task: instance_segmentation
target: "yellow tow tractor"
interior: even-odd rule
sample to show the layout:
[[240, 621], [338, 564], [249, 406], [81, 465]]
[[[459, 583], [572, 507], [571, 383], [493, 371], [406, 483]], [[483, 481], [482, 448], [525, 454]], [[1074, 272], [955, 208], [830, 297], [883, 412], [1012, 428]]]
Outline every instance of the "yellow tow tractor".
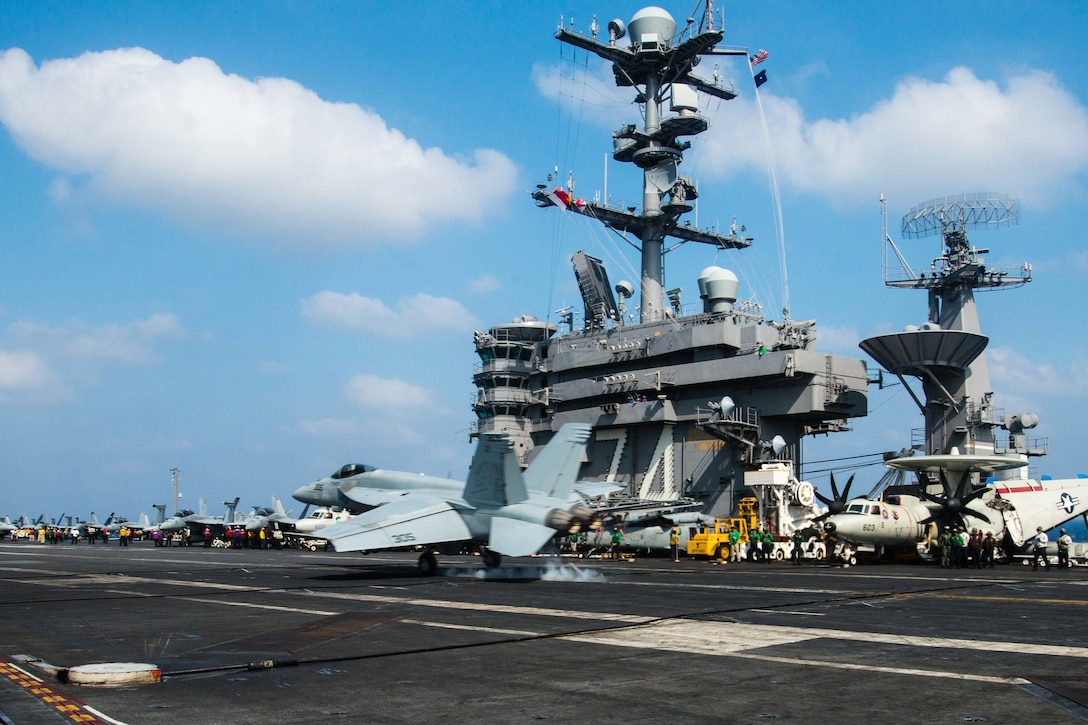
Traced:
[[687, 546], [687, 555], [692, 556], [714, 557], [720, 560], [727, 560], [730, 554], [729, 531], [735, 526], [740, 535], [740, 543], [747, 543], [749, 539], [749, 532], [758, 528], [757, 501], [754, 497], [745, 497], [738, 503], [738, 517], [716, 518], [713, 524], [702, 524], [696, 533], [690, 536]]

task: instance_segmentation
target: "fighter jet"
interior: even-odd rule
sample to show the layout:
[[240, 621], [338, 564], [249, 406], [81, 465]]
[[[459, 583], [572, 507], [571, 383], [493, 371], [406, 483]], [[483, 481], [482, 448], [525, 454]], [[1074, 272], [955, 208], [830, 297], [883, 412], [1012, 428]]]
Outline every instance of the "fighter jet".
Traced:
[[244, 517], [244, 526], [247, 531], [257, 531], [270, 528], [276, 525], [284, 529], [290, 529], [297, 520], [290, 517], [290, 510], [286, 510], [278, 498], [272, 495], [273, 508], [254, 506], [252, 512]]
[[[350, 514], [362, 513], [389, 502], [408, 492], [443, 497], [458, 497], [466, 484], [462, 481], [379, 468], [367, 464], [351, 463], [343, 466], [331, 475], [300, 487], [291, 496], [304, 504], [321, 506], [331, 512], [344, 510]], [[578, 503], [590, 498], [604, 496], [619, 490], [621, 486], [597, 481], [576, 481], [572, 486], [571, 503]], [[530, 493], [547, 493], [543, 478], [533, 471], [538, 469], [535, 459], [525, 472], [525, 483]]]
[[419, 559], [420, 572], [430, 576], [438, 571], [433, 545], [455, 542], [472, 542], [479, 550], [487, 568], [499, 567], [502, 556], [526, 556], [536, 553], [557, 534], [568, 534], [600, 524], [596, 514], [584, 503], [572, 503], [573, 489], [591, 429], [588, 425], [571, 423], [563, 426], [522, 474], [510, 439], [500, 434], [481, 434], [466, 481], [457, 492], [450, 489], [455, 482], [369, 468], [357, 475], [368, 476], [367, 484], [345, 485], [337, 490], [353, 504], [369, 506], [369, 511], [320, 531], [319, 536], [329, 541], [336, 551], [367, 551], [416, 546], [426, 547]]
[[0, 524], [0, 538], [8, 537], [18, 530], [17, 526], [11, 522], [9, 516], [4, 516]]
[[[112, 534], [117, 534], [123, 527], [132, 532], [148, 532], [155, 526], [162, 523], [163, 518], [159, 518], [156, 522], [152, 523], [146, 513], [141, 513], [137, 521], [133, 522], [124, 517], [114, 517], [113, 523], [103, 526]], [[162, 516], [161, 509], [157, 515]]]
[[227, 508], [224, 516], [213, 516], [208, 514], [207, 508], [204, 498], [199, 499], [198, 512], [183, 510], [176, 512], [174, 516], [166, 519], [158, 525], [159, 530], [167, 534], [183, 530], [188, 530], [192, 536], [192, 528], [196, 527], [201, 530], [205, 527], [210, 527], [215, 534], [222, 533], [227, 524], [233, 524], [235, 519], [235, 510], [240, 499], [236, 497], [233, 501], [224, 501], [223, 503]]
[[886, 462], [890, 468], [936, 475], [943, 490], [940, 494], [931, 493], [924, 485], [915, 486], [912, 494], [898, 493], [876, 500], [864, 497], [837, 502], [839, 511], [825, 518], [824, 530], [837, 539], [864, 546], [928, 545], [942, 526], [962, 526], [991, 532], [1009, 555], [1023, 551], [1040, 527], [1045, 531], [1088, 513], [1088, 479], [1036, 480], [1024, 477], [992, 478], [983, 485], [971, 485], [972, 474], [988, 475], [998, 471], [1027, 466], [1026, 461], [1013, 457], [943, 454], [899, 458]]

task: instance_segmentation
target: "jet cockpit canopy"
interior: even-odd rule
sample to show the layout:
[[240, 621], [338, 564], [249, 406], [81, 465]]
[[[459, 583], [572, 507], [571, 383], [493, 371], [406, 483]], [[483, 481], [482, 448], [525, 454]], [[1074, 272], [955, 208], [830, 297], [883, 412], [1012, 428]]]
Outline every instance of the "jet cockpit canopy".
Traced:
[[369, 465], [353, 463], [354, 464], [346, 464], [329, 477], [337, 480], [352, 477], [367, 472], [377, 470], [377, 468]]

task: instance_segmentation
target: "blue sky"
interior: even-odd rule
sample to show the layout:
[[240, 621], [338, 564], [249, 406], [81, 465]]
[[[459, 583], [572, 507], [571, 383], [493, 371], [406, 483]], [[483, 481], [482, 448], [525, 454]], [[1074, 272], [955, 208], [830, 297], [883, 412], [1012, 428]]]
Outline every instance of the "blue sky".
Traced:
[[[639, 120], [636, 107], [611, 86], [609, 68], [552, 38], [560, 16], [584, 32], [593, 16], [629, 20], [642, 3], [227, 2], [99, 3], [6, 0], [0, 14], [0, 513], [150, 513], [150, 503], [171, 502], [170, 467], [179, 466], [185, 507], [241, 496], [243, 508], [263, 504], [350, 461], [460, 477], [471, 456], [473, 332], [527, 313], [543, 318], [579, 300], [567, 260], [579, 248], [606, 259], [614, 281], [630, 274], [617, 263], [625, 249], [583, 219], [535, 208], [526, 193], [556, 168], [587, 198], [602, 189], [611, 129]], [[768, 83], [760, 89], [766, 134], [745, 61], [720, 59], [721, 73], [743, 93], [737, 101], [705, 103], [712, 130], [696, 138], [681, 170], [700, 181], [699, 225], [744, 223], [757, 242], [745, 253], [720, 253], [690, 245], [667, 255], [666, 282], [695, 302], [695, 276], [710, 263], [735, 269], [746, 298], [759, 299], [768, 316], [818, 320], [819, 349], [863, 358], [858, 340], [924, 320], [925, 295], [882, 287], [879, 194], [886, 194], [893, 236], [917, 269], [934, 256], [937, 240], [899, 241], [898, 220], [914, 204], [944, 195], [997, 190], [1020, 200], [1019, 226], [969, 235], [995, 265], [1033, 264], [1035, 281], [1023, 288], [978, 296], [997, 405], [1010, 413], [1036, 411], [1052, 451], [1037, 468], [1058, 478], [1088, 471], [1078, 452], [1088, 380], [1082, 320], [1088, 264], [1083, 228], [1088, 162], [1088, 54], [1083, 45], [1084, 12], [1076, 3], [979, 2], [853, 3], [723, 3], [727, 45], [767, 49]], [[870, 418], [854, 422], [854, 432], [805, 443], [809, 460], [901, 449], [922, 420], [902, 388], [870, 389]], [[781, 191], [786, 275], [777, 237], [768, 168], [768, 136]], [[613, 163], [608, 170], [609, 196], [638, 198], [635, 174]], [[664, 5], [682, 24], [695, 3]]]

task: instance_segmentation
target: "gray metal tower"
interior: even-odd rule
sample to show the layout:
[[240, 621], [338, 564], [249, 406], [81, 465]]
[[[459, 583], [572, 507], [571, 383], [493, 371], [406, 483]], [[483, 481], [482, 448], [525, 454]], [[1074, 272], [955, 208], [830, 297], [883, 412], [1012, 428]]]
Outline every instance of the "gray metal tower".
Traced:
[[[609, 42], [597, 41], [595, 22], [592, 37], [560, 27], [555, 37], [563, 42], [582, 48], [612, 62], [617, 87], [635, 87], [644, 110], [643, 128], [627, 125], [613, 133], [613, 156], [617, 161], [634, 164], [643, 170], [643, 206], [640, 214], [588, 201], [582, 211], [618, 231], [633, 233], [641, 242], [641, 291], [640, 322], [654, 322], [665, 317], [662, 276], [663, 241], [668, 237], [715, 245], [723, 249], [748, 247], [752, 240], [737, 236], [735, 230], [728, 236], [677, 223], [681, 215], [691, 211], [697, 194], [694, 183], [677, 172], [689, 143], [678, 139], [707, 131], [708, 121], [699, 114], [697, 90], [725, 101], [736, 97], [738, 92], [690, 73], [702, 55], [748, 55], [745, 49], [716, 49], [724, 34], [713, 26], [712, 3], [708, 3], [702, 24], [677, 34], [676, 23], [667, 12], [657, 7], [645, 7], [633, 16], [628, 27], [618, 18], [608, 24]], [[542, 207], [557, 204], [555, 193], [540, 185], [533, 196]], [[663, 118], [663, 107], [667, 99], [677, 114]], [[629, 35], [629, 47], [622, 47], [616, 42]]]
[[[983, 352], [989, 340], [981, 331], [974, 295], [976, 289], [994, 289], [1021, 286], [1031, 281], [1031, 267], [1028, 263], [1013, 271], [986, 267], [983, 256], [990, 251], [969, 245], [966, 228], [970, 226], [1002, 227], [1017, 223], [1018, 202], [1002, 194], [987, 193], [940, 198], [918, 205], [902, 218], [902, 236], [916, 238], [940, 234], [943, 242], [942, 253], [931, 261], [929, 269], [915, 274], [887, 234], [885, 213], [885, 249], [884, 282], [889, 287], [927, 290], [929, 299], [927, 322], [919, 327], [910, 326], [902, 332], [863, 339], [859, 346], [887, 370], [898, 376], [925, 416], [925, 454], [949, 453], [954, 447], [962, 453], [991, 454], [995, 452], [994, 429], [1002, 424], [993, 408], [991, 385]], [[920, 378], [926, 401], [920, 400], [905, 382], [904, 375]], [[887, 250], [895, 253], [900, 266], [889, 268]]]

